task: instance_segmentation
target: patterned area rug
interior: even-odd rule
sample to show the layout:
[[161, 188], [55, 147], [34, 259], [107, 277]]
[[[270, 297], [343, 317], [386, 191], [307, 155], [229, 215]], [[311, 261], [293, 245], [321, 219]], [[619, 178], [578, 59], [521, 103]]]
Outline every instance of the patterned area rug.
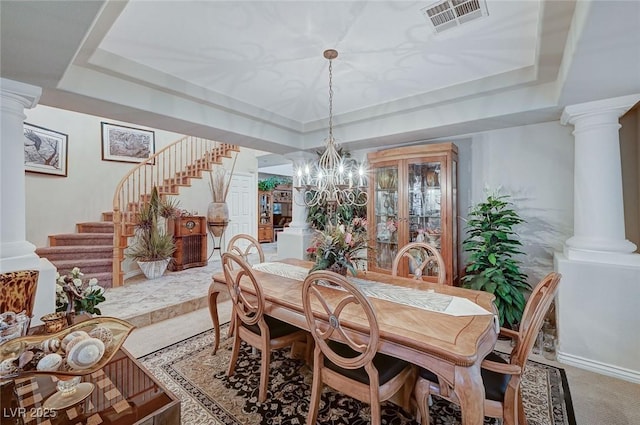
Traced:
[[[141, 363], [182, 400], [182, 425], [210, 424], [241, 425], [273, 424], [300, 425], [305, 424], [312, 377], [311, 370], [299, 359], [292, 359], [288, 348], [273, 352], [267, 402], [257, 403], [260, 363], [259, 353], [253, 354], [251, 348], [243, 343], [235, 375], [227, 379], [226, 371], [231, 351], [230, 340], [224, 340], [227, 327], [223, 326], [221, 332], [224, 338], [216, 356], [212, 354], [213, 329], [207, 331], [140, 358]], [[523, 379], [522, 385], [528, 422], [531, 425], [576, 425], [567, 382], [563, 370], [529, 360]], [[317, 423], [337, 425], [365, 425], [370, 423], [370, 411], [369, 406], [325, 387]], [[431, 409], [432, 424], [441, 425], [460, 424], [460, 412], [456, 405], [434, 396], [434, 403]], [[411, 414], [391, 403], [384, 403], [382, 411], [383, 417], [382, 423], [392, 425], [417, 425]], [[499, 424], [498, 420], [486, 418], [484, 424]]]

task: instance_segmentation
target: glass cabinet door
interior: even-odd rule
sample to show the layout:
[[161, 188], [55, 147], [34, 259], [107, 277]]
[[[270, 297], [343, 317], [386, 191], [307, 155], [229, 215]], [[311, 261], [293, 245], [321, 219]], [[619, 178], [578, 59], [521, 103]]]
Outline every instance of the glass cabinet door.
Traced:
[[407, 208], [409, 220], [409, 242], [427, 242], [440, 250], [440, 239], [442, 232], [442, 216], [441, 201], [442, 195], [440, 183], [441, 162], [427, 162], [425, 163], [409, 163], [408, 168], [408, 185]]
[[271, 194], [268, 192], [260, 192], [259, 197], [259, 216], [260, 221], [259, 224], [264, 225], [271, 225], [272, 223], [271, 198]]
[[397, 165], [378, 167], [375, 174], [375, 188], [374, 221], [372, 230], [375, 232], [375, 253], [376, 263], [378, 267], [390, 270], [395, 256], [398, 250], [398, 169]]
[[[443, 257], [445, 282], [450, 285], [456, 284], [458, 280], [457, 268], [458, 232], [456, 225], [457, 215], [457, 147], [452, 143], [441, 143], [410, 146], [374, 152], [370, 152], [367, 156], [370, 166], [368, 218], [370, 225], [370, 242], [375, 251], [370, 254], [369, 269], [376, 272], [391, 273], [395, 256], [400, 249], [413, 242], [425, 242], [435, 247]], [[413, 277], [414, 262], [405, 257], [399, 260], [397, 275], [405, 277]], [[422, 279], [428, 281], [437, 281], [437, 276], [442, 275], [435, 264], [422, 272]], [[418, 250], [410, 250], [409, 255], [420, 255]]]

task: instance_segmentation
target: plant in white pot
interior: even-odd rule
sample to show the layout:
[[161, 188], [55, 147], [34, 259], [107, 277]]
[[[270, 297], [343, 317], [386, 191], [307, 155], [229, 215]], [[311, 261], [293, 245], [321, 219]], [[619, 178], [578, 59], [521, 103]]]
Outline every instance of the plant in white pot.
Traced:
[[158, 222], [161, 215], [161, 211], [165, 211], [169, 210], [160, 198], [157, 188], [155, 186], [152, 190], [149, 202], [143, 204], [137, 215], [137, 220], [135, 226], [135, 243], [126, 251], [126, 256], [136, 261], [148, 279], [154, 279], [163, 275], [172, 259], [172, 255], [176, 249], [175, 243], [172, 235], [165, 230], [164, 226], [160, 226]]
[[527, 281], [527, 276], [520, 269], [520, 262], [516, 257], [523, 254], [519, 248], [522, 244], [519, 239], [514, 227], [524, 222], [515, 210], [509, 196], [496, 193], [487, 195], [487, 199], [473, 206], [469, 213], [466, 227], [467, 237], [463, 243], [463, 249], [470, 254], [466, 268], [466, 274], [462, 279], [462, 287], [489, 292], [495, 296], [495, 303], [499, 315], [500, 325], [513, 327], [519, 324], [526, 304], [525, 293], [531, 288]]

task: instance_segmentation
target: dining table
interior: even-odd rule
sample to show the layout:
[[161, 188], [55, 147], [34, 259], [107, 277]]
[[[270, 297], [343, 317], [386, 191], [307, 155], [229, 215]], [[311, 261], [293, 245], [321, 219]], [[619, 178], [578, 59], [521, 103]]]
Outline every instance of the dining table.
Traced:
[[[369, 271], [359, 271], [356, 277], [347, 277], [366, 294], [374, 309], [380, 332], [380, 341], [378, 351], [407, 361], [431, 371], [450, 386], [459, 400], [463, 425], [479, 425], [483, 423], [484, 413], [483, 401], [485, 397], [480, 365], [485, 356], [491, 352], [496, 343], [499, 329], [493, 295], [489, 293]], [[304, 329], [309, 329], [304, 315], [302, 295], [303, 280], [315, 263], [297, 259], [284, 259], [278, 261], [254, 264], [252, 270], [264, 293], [266, 314]], [[209, 290], [208, 302], [215, 333], [213, 351], [217, 351], [220, 341], [220, 326], [217, 308], [217, 298], [220, 293], [229, 293], [224, 273], [214, 274]], [[349, 323], [343, 325], [354, 339], [366, 338], [363, 328], [368, 321], [365, 317], [352, 317]], [[337, 289], [328, 286], [324, 289], [328, 293]]]

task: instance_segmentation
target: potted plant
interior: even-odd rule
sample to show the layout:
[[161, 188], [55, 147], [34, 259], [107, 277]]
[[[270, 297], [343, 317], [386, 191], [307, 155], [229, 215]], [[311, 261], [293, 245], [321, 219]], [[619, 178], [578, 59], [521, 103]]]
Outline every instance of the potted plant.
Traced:
[[520, 322], [526, 303], [524, 293], [531, 288], [527, 281], [527, 276], [519, 270], [520, 261], [513, 257], [522, 254], [519, 248], [522, 244], [517, 238], [514, 227], [524, 221], [513, 208], [508, 195], [490, 194], [485, 201], [473, 206], [468, 217], [466, 229], [467, 237], [463, 242], [463, 250], [470, 253], [467, 266], [465, 270], [467, 274], [462, 278], [463, 287], [492, 293], [495, 297], [495, 304], [499, 314], [500, 326], [506, 325], [513, 328]]
[[76, 313], [80, 312], [101, 315], [101, 310], [95, 306], [105, 300], [104, 294], [105, 290], [102, 286], [98, 285], [98, 280], [94, 278], [83, 280], [84, 273], [78, 267], [74, 267], [67, 275], [61, 275], [57, 272], [56, 281], [56, 312], [63, 312], [68, 311], [69, 303], [69, 299], [65, 290], [65, 285], [73, 285], [73, 293], [79, 295], [74, 298], [72, 308]]
[[149, 202], [143, 204], [137, 215], [136, 230], [136, 239], [133, 246], [128, 249], [126, 256], [136, 261], [148, 279], [154, 279], [160, 277], [165, 272], [168, 265], [176, 248], [172, 235], [159, 225], [158, 221], [162, 209], [167, 210], [166, 205], [164, 207], [156, 186], [152, 190]]

